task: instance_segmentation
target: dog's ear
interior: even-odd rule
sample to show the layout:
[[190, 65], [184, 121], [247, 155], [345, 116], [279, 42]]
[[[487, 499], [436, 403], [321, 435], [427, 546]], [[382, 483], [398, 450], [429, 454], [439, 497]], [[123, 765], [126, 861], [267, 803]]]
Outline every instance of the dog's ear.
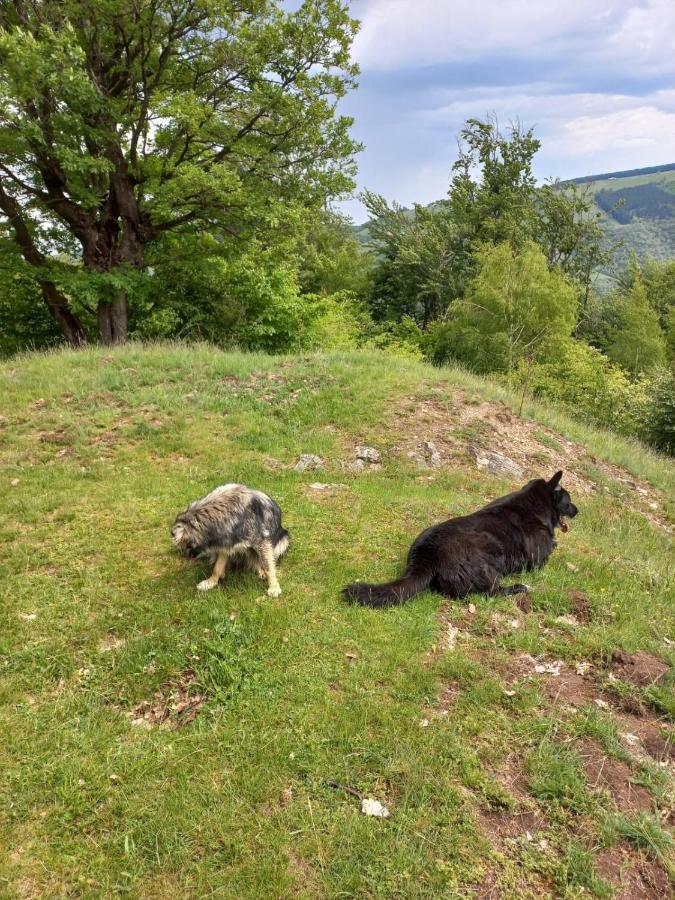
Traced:
[[554, 476], [548, 481], [548, 487], [552, 490], [554, 490], [558, 487], [563, 475], [563, 471], [561, 470], [556, 472]]

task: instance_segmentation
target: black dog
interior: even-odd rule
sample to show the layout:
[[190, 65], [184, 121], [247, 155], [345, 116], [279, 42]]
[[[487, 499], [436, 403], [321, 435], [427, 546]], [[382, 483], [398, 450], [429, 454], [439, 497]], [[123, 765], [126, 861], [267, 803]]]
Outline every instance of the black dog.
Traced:
[[542, 566], [547, 560], [555, 545], [554, 536], [555, 527], [567, 532], [566, 517], [573, 518], [578, 511], [569, 494], [560, 484], [563, 472], [559, 471], [548, 482], [543, 479], [532, 480], [520, 490], [492, 502], [473, 514], [451, 519], [428, 529], [418, 536], [409, 552], [405, 574], [402, 578], [383, 585], [353, 583], [342, 591], [347, 600], [374, 607], [399, 605], [429, 587], [450, 598], [460, 598], [470, 593], [515, 594], [527, 591], [527, 586], [520, 584], [501, 588], [501, 579], [509, 574]]

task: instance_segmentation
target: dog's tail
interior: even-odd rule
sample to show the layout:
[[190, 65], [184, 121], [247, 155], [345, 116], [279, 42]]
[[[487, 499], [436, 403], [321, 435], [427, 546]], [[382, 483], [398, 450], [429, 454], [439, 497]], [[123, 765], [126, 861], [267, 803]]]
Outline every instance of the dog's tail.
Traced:
[[431, 572], [419, 570], [406, 573], [402, 578], [380, 585], [375, 585], [358, 582], [349, 585], [343, 589], [343, 595], [346, 600], [362, 605], [379, 608], [401, 605], [427, 588], [433, 577]]

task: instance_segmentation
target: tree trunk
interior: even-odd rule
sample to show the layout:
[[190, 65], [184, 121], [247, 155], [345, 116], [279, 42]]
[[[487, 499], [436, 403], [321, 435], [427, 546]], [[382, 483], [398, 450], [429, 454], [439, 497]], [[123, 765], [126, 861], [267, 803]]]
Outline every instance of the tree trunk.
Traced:
[[121, 292], [117, 299], [112, 303], [100, 300], [98, 306], [98, 316], [99, 338], [102, 345], [109, 346], [125, 343], [127, 339], [128, 325], [127, 299], [125, 293]]
[[39, 281], [45, 302], [52, 316], [59, 326], [67, 342], [73, 347], [83, 347], [87, 342], [86, 334], [79, 320], [70, 308], [66, 298], [61, 294], [56, 286], [51, 281]]

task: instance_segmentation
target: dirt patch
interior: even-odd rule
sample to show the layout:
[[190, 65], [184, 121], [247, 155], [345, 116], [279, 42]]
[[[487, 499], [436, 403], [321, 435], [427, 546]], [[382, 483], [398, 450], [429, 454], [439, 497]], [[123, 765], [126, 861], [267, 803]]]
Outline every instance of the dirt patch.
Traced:
[[540, 686], [544, 695], [555, 705], [579, 707], [601, 699], [604, 704], [603, 693], [595, 681], [590, 664], [582, 662], [575, 664], [568, 664], [560, 660], [549, 660], [542, 658], [536, 658], [525, 652], [509, 659], [504, 667], [506, 677], [511, 687], [522, 680], [532, 680]]
[[586, 594], [581, 591], [570, 589], [568, 592], [572, 605], [573, 612], [577, 620], [582, 623], [587, 623], [591, 621], [592, 617], [592, 608], [589, 600]]
[[524, 614], [528, 614], [532, 612], [533, 604], [533, 599], [530, 593], [524, 593], [517, 595], [516, 604], [519, 610]]
[[643, 759], [650, 759], [660, 763], [675, 763], [675, 731], [671, 725], [659, 719], [650, 711], [642, 707], [638, 714], [624, 711], [614, 712], [613, 715], [622, 740], [632, 754]]
[[643, 761], [654, 760], [660, 763], [672, 763], [675, 759], [675, 730], [646, 707], [632, 698], [619, 696], [612, 691], [611, 685], [604, 688], [597, 683], [591, 663], [583, 662], [568, 664], [560, 660], [537, 659], [528, 654], [519, 654], [500, 666], [500, 671], [509, 687], [513, 687], [523, 681], [532, 681], [538, 685], [551, 706], [578, 708], [584, 706], [594, 705], [610, 713], [615, 722], [624, 746], [634, 756]]
[[423, 664], [425, 668], [429, 667], [438, 655], [444, 652], [450, 651], [454, 649], [460, 633], [459, 629], [455, 626], [449, 612], [450, 608], [449, 604], [443, 602], [439, 608], [437, 615], [438, 629], [438, 635], [437, 639], [426, 654]]
[[492, 846], [503, 852], [511, 845], [519, 841], [538, 843], [538, 834], [545, 829], [549, 826], [544, 818], [538, 811], [526, 810], [519, 812], [511, 812], [504, 810], [482, 810], [477, 813], [477, 819], [481, 831]]
[[637, 687], [648, 687], [660, 681], [669, 670], [669, 666], [663, 661], [643, 651], [637, 651], [634, 655], [620, 649], [615, 649], [612, 653], [611, 671], [619, 678]]
[[660, 863], [635, 850], [626, 841], [620, 844], [600, 851], [595, 854], [596, 873], [616, 889], [615, 900], [663, 900], [674, 895], [667, 874]]
[[653, 810], [654, 803], [649, 791], [645, 788], [632, 782], [632, 770], [624, 761], [608, 756], [597, 742], [588, 739], [578, 750], [590, 789], [608, 792], [619, 810], [633, 812]]
[[184, 726], [194, 721], [205, 701], [203, 694], [192, 692], [196, 678], [195, 672], [191, 669], [185, 669], [176, 681], [164, 685], [155, 692], [151, 701], [142, 701], [126, 713], [133, 726], [149, 728], [153, 727], [174, 728]]
[[40, 442], [44, 443], [61, 445], [68, 444], [72, 444], [74, 440], [74, 436], [67, 431], [61, 430], [55, 430], [57, 431], [45, 432], [39, 432], [38, 437]]

